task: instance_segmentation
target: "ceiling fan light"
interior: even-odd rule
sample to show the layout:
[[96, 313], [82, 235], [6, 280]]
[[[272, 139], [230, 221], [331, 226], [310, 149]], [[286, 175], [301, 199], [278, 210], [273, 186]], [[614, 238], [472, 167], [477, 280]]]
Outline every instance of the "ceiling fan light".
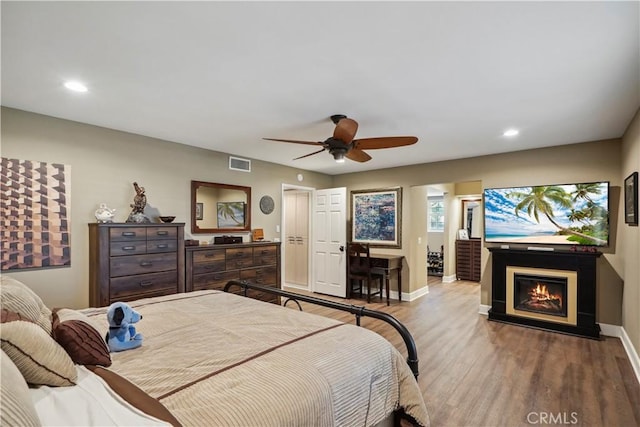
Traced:
[[345, 161], [345, 152], [341, 150], [336, 150], [332, 152], [334, 158], [337, 163], [344, 163]]

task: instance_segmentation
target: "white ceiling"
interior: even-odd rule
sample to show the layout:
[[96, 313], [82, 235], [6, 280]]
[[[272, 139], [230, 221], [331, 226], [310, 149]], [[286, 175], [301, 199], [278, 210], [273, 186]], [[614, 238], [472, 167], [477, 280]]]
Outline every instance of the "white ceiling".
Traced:
[[[610, 138], [620, 137], [640, 105], [640, 2], [125, 2], [2, 2], [2, 105], [328, 174], [337, 174]], [[420, 139], [414, 146], [374, 151], [370, 162], [337, 164], [327, 152], [296, 161], [291, 159], [314, 151], [314, 147], [265, 141], [261, 137], [322, 141], [334, 133], [330, 114], [346, 114], [360, 124], [356, 138], [414, 135]], [[69, 92], [62, 85], [67, 78], [84, 81], [90, 90], [83, 94]], [[519, 137], [508, 139], [501, 134], [509, 126], [520, 129]]]

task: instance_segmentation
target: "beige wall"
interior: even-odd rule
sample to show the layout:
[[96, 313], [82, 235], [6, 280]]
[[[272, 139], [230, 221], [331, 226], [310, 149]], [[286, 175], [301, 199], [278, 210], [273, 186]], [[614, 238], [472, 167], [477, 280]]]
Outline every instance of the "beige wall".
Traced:
[[[190, 235], [190, 180], [198, 180], [248, 186], [252, 187], [252, 228], [264, 228], [265, 239], [272, 240], [276, 235], [275, 229], [281, 220], [281, 188], [283, 183], [300, 185], [295, 176], [302, 171], [304, 178], [303, 184], [310, 187], [325, 188], [331, 185], [331, 177], [260, 161], [252, 160], [252, 173], [228, 170], [228, 154], [220, 153], [179, 144], [2, 107], [2, 140], [1, 153], [3, 157], [62, 163], [71, 166], [70, 204], [71, 230], [71, 267], [8, 273], [30, 286], [51, 307], [86, 307], [88, 303], [88, 223], [95, 222], [94, 212], [102, 202], [117, 210], [115, 221], [120, 222], [126, 221], [135, 192], [132, 185], [135, 180], [146, 189], [148, 205], [156, 208], [164, 215], [176, 215], [176, 222], [186, 222], [185, 232]], [[274, 198], [276, 208], [269, 216], [259, 210], [259, 199], [267, 194]], [[209, 241], [213, 235], [198, 235], [192, 237]]]
[[[624, 212], [622, 208], [619, 216], [621, 227], [625, 231], [620, 233], [621, 237], [618, 248], [623, 260], [623, 266], [622, 277], [624, 281], [624, 296], [622, 304], [622, 324], [637, 353], [640, 354], [640, 227], [624, 224]], [[621, 179], [625, 178], [633, 172], [640, 172], [640, 109], [624, 135], [622, 146], [622, 168]]]
[[[598, 181], [610, 181], [612, 193], [611, 208], [612, 239], [610, 247], [603, 249], [604, 255], [598, 260], [598, 322], [617, 325], [622, 325], [622, 286], [623, 266], [620, 243], [629, 232], [629, 227], [620, 226], [618, 214], [622, 205], [620, 195], [622, 179], [621, 174], [621, 139], [610, 140], [584, 143], [471, 158], [342, 175], [335, 177], [334, 186], [346, 186], [348, 191], [372, 188], [381, 188], [401, 185], [407, 195], [409, 189], [414, 186], [473, 181], [481, 181], [484, 188], [526, 185]], [[411, 217], [416, 210], [409, 207], [410, 200], [407, 196], [403, 201], [403, 248], [398, 250], [386, 250], [386, 252], [403, 254], [407, 259], [403, 275], [403, 290], [408, 282], [410, 293], [426, 284], [416, 280], [414, 270], [423, 266], [411, 259], [420, 231], [416, 233], [410, 226], [418, 221]], [[483, 248], [482, 259], [483, 271], [481, 283], [481, 304], [490, 305], [490, 288], [491, 272], [489, 251]], [[455, 216], [452, 227], [454, 233], [460, 218]], [[453, 253], [445, 261], [451, 265]]]
[[[426, 231], [421, 224], [424, 209], [411, 209], [411, 199], [419, 198], [424, 206], [424, 192], [411, 187], [435, 184], [481, 181], [483, 187], [492, 187], [601, 180], [609, 180], [612, 186], [612, 245], [599, 260], [598, 322], [624, 326], [636, 348], [640, 351], [640, 295], [638, 251], [638, 228], [625, 225], [623, 220], [621, 190], [622, 181], [630, 172], [640, 170], [640, 120], [637, 116], [623, 139], [594, 142], [382, 170], [333, 177], [253, 160], [251, 174], [228, 170], [228, 155], [174, 143], [11, 109], [2, 108], [2, 156], [71, 165], [71, 267], [10, 273], [30, 286], [51, 306], [85, 307], [88, 301], [88, 223], [95, 221], [93, 213], [101, 201], [117, 209], [116, 221], [124, 221], [129, 212], [134, 193], [132, 182], [136, 181], [145, 186], [149, 204], [159, 209], [162, 214], [177, 215], [176, 222], [185, 222], [187, 233], [190, 229], [189, 218], [190, 180], [198, 180], [252, 186], [252, 227], [264, 229], [267, 240], [276, 237], [275, 228], [281, 221], [281, 183], [319, 188], [345, 186], [349, 190], [403, 186], [403, 249], [384, 251], [407, 256], [403, 278], [404, 292], [414, 291], [425, 285], [423, 275], [411, 271], [415, 262], [422, 259], [426, 243]], [[481, 304], [490, 304], [490, 261], [488, 251], [483, 249], [483, 275], [481, 289]], [[261, 214], [257, 202], [266, 193], [276, 200], [276, 210], [270, 215]], [[295, 179], [300, 171], [306, 179], [301, 184]], [[209, 234], [196, 238], [209, 239]], [[417, 236], [425, 238], [417, 244]]]

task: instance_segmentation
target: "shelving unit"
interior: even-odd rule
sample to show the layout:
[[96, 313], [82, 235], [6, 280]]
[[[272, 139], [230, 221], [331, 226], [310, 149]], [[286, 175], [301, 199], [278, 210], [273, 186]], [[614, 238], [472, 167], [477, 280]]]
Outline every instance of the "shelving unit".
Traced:
[[479, 282], [481, 277], [481, 239], [470, 239], [466, 240], [456, 240], [456, 275], [458, 280], [466, 280]]
[[441, 247], [439, 252], [435, 252], [430, 250], [429, 246], [427, 246], [427, 274], [430, 276], [443, 276], [444, 268], [444, 246]]

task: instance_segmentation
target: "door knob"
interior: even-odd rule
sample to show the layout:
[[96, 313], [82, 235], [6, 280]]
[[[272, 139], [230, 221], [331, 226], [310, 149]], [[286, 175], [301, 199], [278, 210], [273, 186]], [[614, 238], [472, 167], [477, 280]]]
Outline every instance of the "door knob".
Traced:
[[339, 248], [340, 251], [343, 252], [344, 252], [344, 246], [341, 245]]

